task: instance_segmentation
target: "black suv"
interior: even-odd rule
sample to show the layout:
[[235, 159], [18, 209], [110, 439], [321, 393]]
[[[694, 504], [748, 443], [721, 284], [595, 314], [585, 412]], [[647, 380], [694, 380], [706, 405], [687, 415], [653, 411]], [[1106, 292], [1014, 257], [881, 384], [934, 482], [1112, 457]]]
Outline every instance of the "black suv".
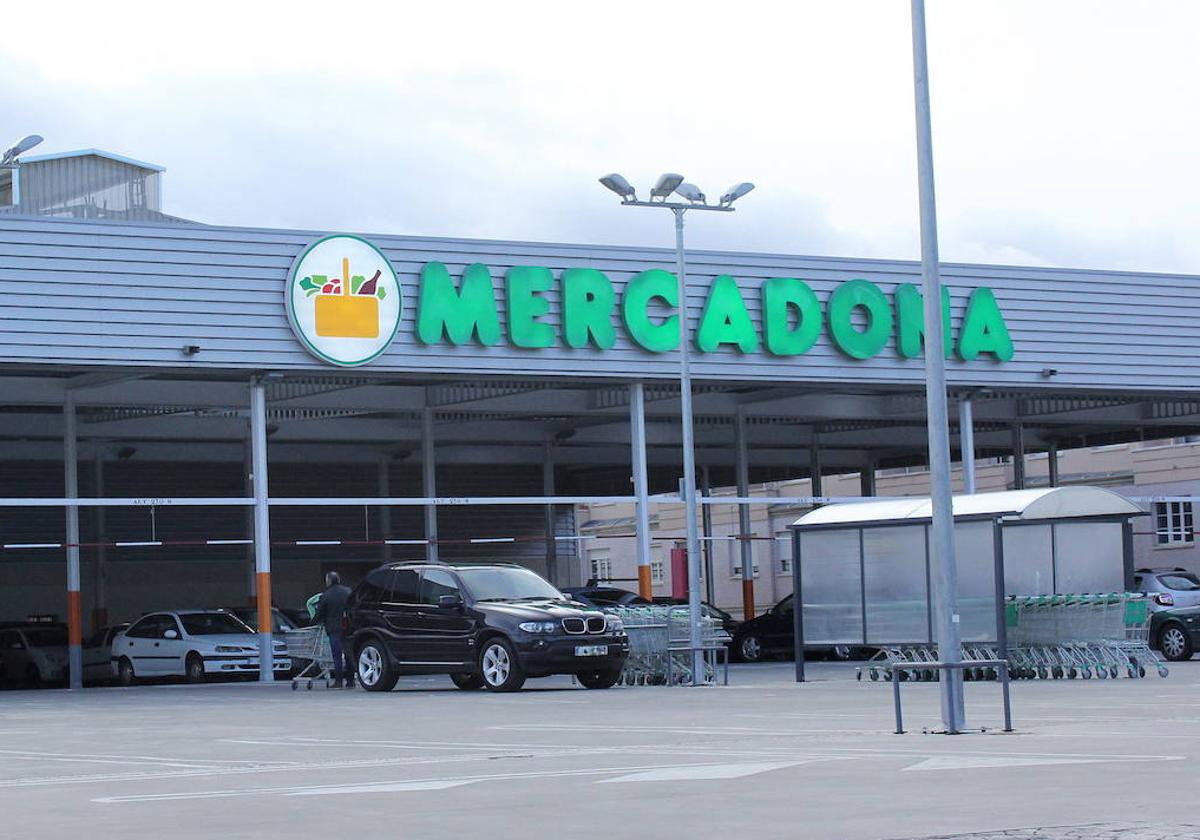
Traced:
[[348, 634], [355, 653], [360, 684], [370, 691], [392, 690], [401, 674], [447, 673], [459, 689], [519, 690], [527, 678], [572, 673], [586, 688], [609, 688], [618, 681], [630, 647], [620, 619], [573, 602], [531, 570], [511, 564], [450, 565], [411, 561], [387, 564], [369, 573], [354, 591], [348, 605]]

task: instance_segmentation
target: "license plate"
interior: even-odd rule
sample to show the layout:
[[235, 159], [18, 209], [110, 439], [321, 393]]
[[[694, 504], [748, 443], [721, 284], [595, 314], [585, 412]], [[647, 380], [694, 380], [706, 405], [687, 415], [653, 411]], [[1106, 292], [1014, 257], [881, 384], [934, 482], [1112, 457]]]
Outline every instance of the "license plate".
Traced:
[[608, 653], [608, 645], [592, 645], [590, 646], [580, 645], [575, 648], [575, 656], [606, 656]]

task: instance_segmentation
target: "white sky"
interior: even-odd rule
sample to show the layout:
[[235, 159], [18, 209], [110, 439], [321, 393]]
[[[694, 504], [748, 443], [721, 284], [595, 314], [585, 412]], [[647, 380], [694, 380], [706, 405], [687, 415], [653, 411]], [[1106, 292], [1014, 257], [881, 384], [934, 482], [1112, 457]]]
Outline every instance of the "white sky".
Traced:
[[[0, 32], [2, 145], [32, 131], [48, 138], [33, 154], [96, 146], [166, 166], [165, 210], [209, 223], [388, 233], [654, 245], [672, 244], [669, 215], [620, 207], [595, 179], [615, 169], [644, 189], [662, 170], [680, 171], [714, 197], [740, 179], [759, 185], [734, 214], [690, 214], [689, 247], [901, 258], [918, 256], [908, 2], [731, 2], [457, 3], [314, 3], [66, 3], [26, 8]], [[1200, 2], [927, 0], [942, 259], [1200, 273], [1200, 212], [1196, 158], [1200, 124]]]

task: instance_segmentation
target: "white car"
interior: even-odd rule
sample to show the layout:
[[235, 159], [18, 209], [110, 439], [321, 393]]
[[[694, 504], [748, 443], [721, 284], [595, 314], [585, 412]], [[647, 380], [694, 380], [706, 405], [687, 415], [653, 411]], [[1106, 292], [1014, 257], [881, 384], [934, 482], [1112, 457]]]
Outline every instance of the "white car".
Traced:
[[[113, 639], [112, 654], [120, 684], [128, 686], [143, 678], [181, 676], [195, 684], [213, 675], [257, 674], [259, 670], [258, 635], [232, 614], [223, 610], [186, 610], [150, 613]], [[291, 668], [284, 641], [274, 641], [274, 673], [285, 676]]]
[[65, 683], [67, 679], [68, 658], [67, 651], [67, 631], [65, 626], [60, 624], [13, 624], [0, 629], [0, 681], [23, 682], [31, 687], [37, 687], [45, 683]]
[[128, 623], [102, 627], [91, 636], [83, 641], [82, 648], [83, 679], [85, 683], [106, 683], [115, 680], [117, 676], [115, 663], [112, 657], [112, 643], [119, 634], [129, 627]]
[[1134, 576], [1135, 590], [1150, 594], [1150, 611], [1155, 612], [1174, 608], [1200, 606], [1200, 577], [1182, 568], [1152, 568], [1138, 569]]

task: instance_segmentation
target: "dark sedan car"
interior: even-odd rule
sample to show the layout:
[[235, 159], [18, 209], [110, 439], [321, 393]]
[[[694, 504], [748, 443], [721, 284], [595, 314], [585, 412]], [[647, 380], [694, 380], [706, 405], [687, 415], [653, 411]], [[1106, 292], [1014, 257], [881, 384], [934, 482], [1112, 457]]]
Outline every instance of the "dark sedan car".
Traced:
[[[731, 647], [733, 659], [745, 662], [757, 662], [772, 656], [795, 657], [794, 618], [794, 597], [789, 595], [762, 614], [741, 624], [738, 628]], [[862, 658], [869, 650], [846, 645], [805, 645], [805, 656], [819, 655], [838, 660]]]
[[573, 600], [586, 605], [600, 608], [620, 606], [647, 606], [652, 603], [636, 593], [614, 587], [589, 585], [587, 586], [563, 588], [562, 592]]
[[[735, 619], [731, 614], [706, 602], [702, 602], [701, 607], [704, 614], [709, 617], [718, 619], [726, 633], [733, 637], [742, 623]], [[667, 596], [657, 596], [652, 600], [655, 605], [688, 606], [687, 598], [678, 598]]]
[[1185, 661], [1191, 659], [1195, 651], [1200, 645], [1200, 607], [1185, 607], [1158, 611], [1152, 615], [1150, 629], [1150, 641], [1162, 653], [1163, 657], [1171, 661]]
[[533, 571], [510, 564], [456, 565], [403, 562], [389, 564], [371, 572], [354, 591], [348, 606], [348, 629], [360, 684], [371, 691], [390, 691], [401, 674], [448, 674], [458, 688], [516, 691], [528, 678], [572, 673], [585, 688], [606, 689], [618, 683], [630, 647], [621, 619], [574, 603]]

